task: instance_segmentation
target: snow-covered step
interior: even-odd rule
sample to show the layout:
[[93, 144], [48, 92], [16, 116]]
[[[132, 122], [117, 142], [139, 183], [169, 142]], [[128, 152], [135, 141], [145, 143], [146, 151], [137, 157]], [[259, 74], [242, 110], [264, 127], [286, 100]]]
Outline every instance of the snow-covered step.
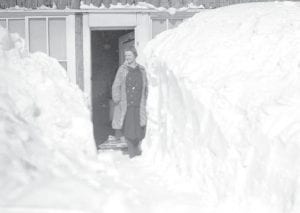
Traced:
[[109, 136], [107, 141], [106, 141], [98, 146], [98, 148], [103, 150], [104, 149], [126, 149], [127, 147], [127, 146], [126, 142], [120, 139], [118, 139], [113, 136]]

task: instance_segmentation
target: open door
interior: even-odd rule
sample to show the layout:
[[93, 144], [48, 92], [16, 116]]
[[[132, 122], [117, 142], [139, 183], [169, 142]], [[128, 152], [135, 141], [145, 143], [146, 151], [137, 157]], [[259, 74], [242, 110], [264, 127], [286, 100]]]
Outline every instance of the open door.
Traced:
[[120, 38], [119, 36], [119, 65], [123, 64], [125, 59], [124, 53], [126, 48], [132, 46], [134, 46], [135, 42], [134, 36], [134, 32], [133, 31], [128, 33], [124, 35], [123, 34]]
[[98, 147], [108, 139], [109, 135], [115, 135], [115, 132], [112, 128], [111, 124], [113, 107], [111, 89], [118, 67], [124, 60], [124, 50], [127, 46], [134, 45], [134, 30], [96, 30], [91, 32], [92, 60], [92, 112], [94, 131], [94, 136]]

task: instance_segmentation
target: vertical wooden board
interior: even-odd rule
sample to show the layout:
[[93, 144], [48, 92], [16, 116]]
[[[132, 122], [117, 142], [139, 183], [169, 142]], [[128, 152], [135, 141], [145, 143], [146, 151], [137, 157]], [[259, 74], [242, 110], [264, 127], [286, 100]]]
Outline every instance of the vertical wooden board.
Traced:
[[72, 0], [66, 0], [66, 7], [71, 8], [72, 2]]
[[160, 7], [160, 0], [152, 0], [152, 3], [151, 4], [157, 7]]
[[193, 0], [183, 0], [183, 6], [187, 7], [192, 1]]
[[181, 6], [183, 5], [181, 0], [171, 0], [171, 3], [172, 7], [177, 8], [183, 7]]
[[110, 7], [111, 1], [112, 0], [103, 0], [103, 4], [108, 8]]
[[[201, 5], [201, 1], [199, 0], [193, 0], [193, 4], [197, 6], [200, 6]], [[208, 3], [207, 0], [205, 3], [205, 8]]]
[[5, 0], [0, 0], [0, 8], [3, 9], [7, 8], [8, 4], [7, 6], [7, 1]]
[[134, 0], [127, 0], [127, 4], [132, 5], [134, 4]]
[[210, 8], [214, 8], [214, 4], [215, 6], [214, 1], [210, 0], [209, 0], [207, 4], [207, 7]]
[[85, 3], [83, 4], [90, 5], [91, 1], [92, 0], [84, 0], [83, 2]]
[[57, 8], [57, 9], [61, 9], [60, 0], [56, 0], [54, 1]]
[[160, 6], [165, 8], [169, 8], [170, 5], [168, 0], [161, 0], [160, 2]]
[[17, 5], [17, 1], [15, 0], [10, 0], [9, 3], [9, 7], [15, 7]]
[[24, 7], [24, 0], [17, 0], [17, 6], [22, 7]]
[[53, 5], [53, 0], [45, 0], [44, 2], [45, 6], [51, 7], [52, 9]]
[[220, 0], [215, 0], [214, 2], [214, 6], [215, 8], [220, 7]]
[[38, 0], [31, 0], [31, 8], [36, 9], [38, 4]]
[[31, 8], [31, 0], [25, 0], [24, 5], [25, 8]]
[[67, 1], [65, 0], [58, 0], [57, 3], [57, 8], [60, 9], [65, 9], [67, 5]]
[[72, 0], [71, 7], [73, 9], [80, 9], [80, 0]]
[[48, 7], [52, 7], [53, 5], [53, 0], [44, 0], [44, 5]]
[[54, 4], [55, 5], [57, 9], [58, 7], [58, 0], [52, 0], [52, 8]]
[[40, 6], [44, 5], [47, 6], [44, 4], [45, 0], [37, 0], [37, 7], [42, 7]]
[[97, 7], [100, 7], [102, 3], [102, 0], [92, 0], [93, 5]]

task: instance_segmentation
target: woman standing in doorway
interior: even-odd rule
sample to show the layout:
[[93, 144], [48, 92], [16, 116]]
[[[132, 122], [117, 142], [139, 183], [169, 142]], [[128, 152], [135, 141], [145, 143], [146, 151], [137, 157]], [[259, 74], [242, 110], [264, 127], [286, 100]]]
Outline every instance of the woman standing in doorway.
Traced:
[[140, 143], [145, 136], [147, 118], [146, 115], [146, 103], [148, 90], [146, 73], [145, 68], [136, 62], [137, 53], [134, 47], [130, 47], [125, 50], [125, 60], [124, 64], [120, 66], [117, 72], [112, 88], [112, 97], [115, 104], [112, 126], [115, 129], [121, 130], [126, 140], [128, 146], [128, 150], [130, 158], [134, 157], [141, 154]]

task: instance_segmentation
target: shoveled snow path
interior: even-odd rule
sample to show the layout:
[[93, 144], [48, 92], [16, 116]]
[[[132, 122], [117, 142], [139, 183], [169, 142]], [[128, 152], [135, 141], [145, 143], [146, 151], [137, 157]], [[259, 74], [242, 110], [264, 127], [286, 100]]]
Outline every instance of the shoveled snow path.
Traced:
[[174, 213], [199, 213], [199, 209], [204, 209], [203, 200], [200, 196], [188, 181], [182, 181], [178, 176], [169, 174], [164, 176], [155, 168], [141, 157], [131, 159], [126, 155], [124, 155], [119, 151], [106, 150], [99, 153], [97, 162], [91, 161], [87, 170], [72, 176], [68, 176], [57, 178], [43, 178], [27, 186], [17, 197], [13, 199], [4, 206], [0, 206], [0, 213], [101, 213], [168, 213], [168, 211]]
[[[180, 186], [174, 182], [175, 178], [168, 182], [168, 177], [160, 175], [155, 168], [145, 162], [142, 158], [138, 157], [130, 159], [125, 155], [123, 155], [119, 152], [105, 151], [99, 155], [100, 160], [105, 157], [105, 155], [112, 157], [116, 171], [119, 173], [121, 180], [120, 184], [128, 187], [125, 197], [129, 198], [130, 200], [127, 207], [131, 206], [126, 212], [160, 213], [165, 213], [169, 211], [173, 213], [199, 212], [201, 201], [202, 200], [199, 194], [194, 192], [195, 190], [187, 183], [182, 183], [184, 186]], [[111, 206], [108, 206], [112, 211], [117, 210], [123, 211], [117, 207], [113, 206], [119, 199], [113, 196], [111, 202]], [[185, 186], [188, 187], [183, 189]]]

